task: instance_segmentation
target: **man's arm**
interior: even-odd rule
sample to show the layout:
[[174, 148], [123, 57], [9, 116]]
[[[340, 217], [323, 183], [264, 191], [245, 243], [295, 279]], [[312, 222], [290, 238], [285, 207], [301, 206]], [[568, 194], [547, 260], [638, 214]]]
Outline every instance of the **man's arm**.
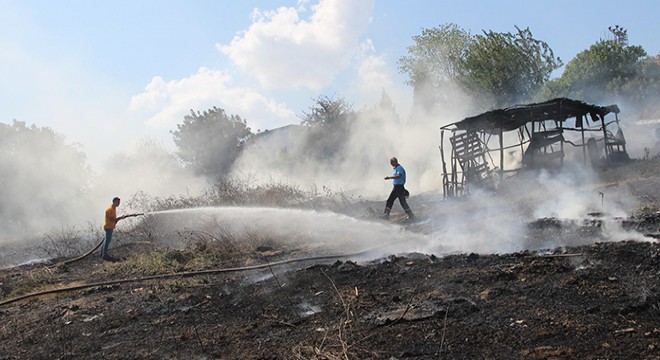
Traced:
[[145, 214], [143, 213], [136, 213], [132, 214], [129, 214], [121, 216], [116, 219], [116, 223], [118, 221], [126, 218], [140, 216]]

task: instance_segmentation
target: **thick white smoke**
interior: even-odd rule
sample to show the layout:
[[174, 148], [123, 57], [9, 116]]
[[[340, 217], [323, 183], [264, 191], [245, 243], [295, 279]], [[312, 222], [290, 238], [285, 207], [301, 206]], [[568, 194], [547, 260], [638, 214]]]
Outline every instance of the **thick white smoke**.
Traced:
[[[111, 204], [113, 197], [118, 196], [124, 200], [118, 211], [120, 215], [136, 211], [127, 206], [129, 199], [139, 192], [144, 192], [154, 196], [196, 196], [208, 186], [206, 180], [193, 175], [181, 166], [175, 156], [164, 149], [157, 141], [143, 139], [127, 152], [116, 152], [99, 174], [84, 166], [84, 156], [71, 152], [74, 148], [63, 143], [53, 147], [46, 140], [50, 138], [42, 135], [48, 131], [27, 130], [26, 135], [19, 139], [10, 139], [15, 142], [13, 150], [17, 156], [4, 156], [14, 154], [7, 151], [9, 140], [0, 152], [3, 168], [10, 172], [2, 177], [3, 194], [2, 217], [0, 224], [4, 230], [0, 237], [0, 255], [3, 259], [0, 264], [15, 264], [35, 258], [62, 255], [61, 252], [75, 252], [82, 243], [71, 243], [81, 236], [88, 236], [97, 241], [102, 238], [105, 209]], [[70, 249], [55, 249], [70, 246]]]

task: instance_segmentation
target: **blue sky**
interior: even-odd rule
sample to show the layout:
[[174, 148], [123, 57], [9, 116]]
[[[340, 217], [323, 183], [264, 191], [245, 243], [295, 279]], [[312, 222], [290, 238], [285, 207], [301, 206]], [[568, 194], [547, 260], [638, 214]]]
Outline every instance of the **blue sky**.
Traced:
[[473, 33], [483, 30], [514, 32], [514, 26], [529, 27], [536, 39], [545, 40], [565, 63], [601, 38], [609, 36], [607, 26], [618, 25], [628, 28], [630, 45], [642, 45], [651, 56], [660, 54], [660, 2], [654, 0], [608, 1], [531, 1], [527, 0], [471, 1], [410, 0], [406, 1], [356, 0], [282, 1], [140, 0], [0, 0], [0, 122], [9, 124], [14, 119], [39, 126], [47, 126], [64, 135], [68, 141], [81, 144], [94, 167], [114, 152], [128, 151], [136, 141], [145, 138], [160, 139], [166, 147], [173, 147], [170, 133], [191, 109], [202, 111], [215, 106], [245, 118], [254, 131], [274, 128], [301, 121], [298, 117], [320, 94], [344, 96], [356, 108], [376, 104], [384, 88], [393, 99], [399, 112], [405, 117], [412, 101], [412, 94], [396, 64], [420, 30], [452, 22]]

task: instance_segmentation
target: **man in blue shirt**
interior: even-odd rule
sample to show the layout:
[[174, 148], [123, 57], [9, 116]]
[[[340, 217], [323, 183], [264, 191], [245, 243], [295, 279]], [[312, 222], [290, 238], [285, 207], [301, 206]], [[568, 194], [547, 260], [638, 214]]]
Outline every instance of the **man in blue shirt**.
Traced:
[[385, 180], [392, 180], [393, 188], [387, 200], [383, 215], [380, 217], [383, 219], [389, 219], [389, 215], [395, 200], [398, 198], [401, 205], [407, 214], [407, 219], [411, 220], [415, 219], [415, 216], [408, 206], [406, 199], [407, 191], [404, 187], [406, 180], [406, 174], [405, 170], [398, 162], [397, 157], [393, 157], [390, 159], [390, 163], [394, 170], [393, 175], [384, 177]]

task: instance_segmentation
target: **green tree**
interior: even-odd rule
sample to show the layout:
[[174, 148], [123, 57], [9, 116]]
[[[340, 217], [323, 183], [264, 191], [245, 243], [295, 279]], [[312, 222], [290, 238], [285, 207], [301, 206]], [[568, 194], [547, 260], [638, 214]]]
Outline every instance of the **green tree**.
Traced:
[[334, 98], [326, 95], [322, 95], [314, 100], [315, 104], [308, 112], [303, 111], [301, 118], [301, 125], [308, 126], [314, 128], [328, 128], [326, 129], [341, 127], [345, 126], [348, 121], [351, 117], [353, 113], [352, 106], [342, 97]]
[[651, 99], [657, 99], [660, 94], [660, 65], [651, 58], [646, 58], [646, 51], [640, 46], [626, 46], [614, 40], [600, 40], [588, 49], [581, 52], [567, 64], [562, 76], [547, 83], [539, 97], [545, 99], [555, 97], [569, 97], [596, 103], [606, 101], [614, 97], [639, 105]]
[[194, 170], [199, 174], [211, 177], [216, 180], [226, 177], [229, 173], [231, 167], [240, 154], [246, 141], [254, 135], [244, 119], [237, 115], [227, 115], [224, 110], [215, 107], [202, 113], [191, 111], [191, 115], [185, 116], [183, 123], [177, 125], [177, 130], [172, 131], [174, 142], [178, 149], [177, 154], [186, 166]]
[[408, 74], [410, 83], [414, 88], [416, 105], [421, 105], [428, 109], [440, 103], [453, 101], [452, 94], [459, 90], [470, 95], [484, 107], [495, 106], [501, 107], [515, 103], [530, 100], [548, 79], [551, 73], [562, 65], [561, 59], [555, 57], [548, 44], [534, 38], [530, 30], [516, 27], [517, 33], [499, 33], [485, 30], [482, 35], [472, 35], [453, 24], [446, 24], [439, 28], [423, 30], [422, 35], [413, 37], [415, 44], [408, 48], [409, 55], [401, 58], [399, 62], [401, 71]]
[[[658, 55], [648, 57], [642, 61], [642, 70], [640, 76], [638, 77], [639, 91], [637, 99], [638, 105], [648, 108], [647, 111], [658, 113], [660, 113], [660, 105], [657, 100], [660, 98], [660, 54]], [[637, 84], [632, 85], [636, 86]]]
[[310, 107], [309, 111], [303, 113], [300, 117], [302, 120], [300, 124], [309, 128], [309, 133], [306, 147], [312, 155], [320, 159], [327, 159], [336, 156], [340, 151], [345, 143], [350, 123], [355, 117], [355, 113], [350, 104], [342, 97], [330, 97], [326, 95], [321, 95], [315, 101], [315, 105]]
[[516, 26], [516, 34], [506, 33], [486, 32], [482, 35], [477, 35], [468, 52], [466, 62], [467, 74], [463, 84], [473, 96], [490, 98], [484, 104], [494, 104], [497, 108], [531, 100], [548, 80], [551, 73], [563, 64], [559, 58], [555, 58], [552, 49], [545, 42], [535, 39], [529, 28], [521, 29]]
[[409, 76], [407, 83], [413, 87], [415, 103], [425, 109], [430, 109], [438, 103], [451, 103], [454, 99], [455, 92], [446, 90], [453, 88], [453, 86], [462, 84], [466, 76], [467, 69], [465, 65], [469, 50], [474, 39], [470, 33], [453, 24], [446, 24], [437, 28], [423, 29], [421, 35], [413, 36], [414, 45], [408, 47], [408, 55], [399, 59], [399, 66], [401, 71]]

